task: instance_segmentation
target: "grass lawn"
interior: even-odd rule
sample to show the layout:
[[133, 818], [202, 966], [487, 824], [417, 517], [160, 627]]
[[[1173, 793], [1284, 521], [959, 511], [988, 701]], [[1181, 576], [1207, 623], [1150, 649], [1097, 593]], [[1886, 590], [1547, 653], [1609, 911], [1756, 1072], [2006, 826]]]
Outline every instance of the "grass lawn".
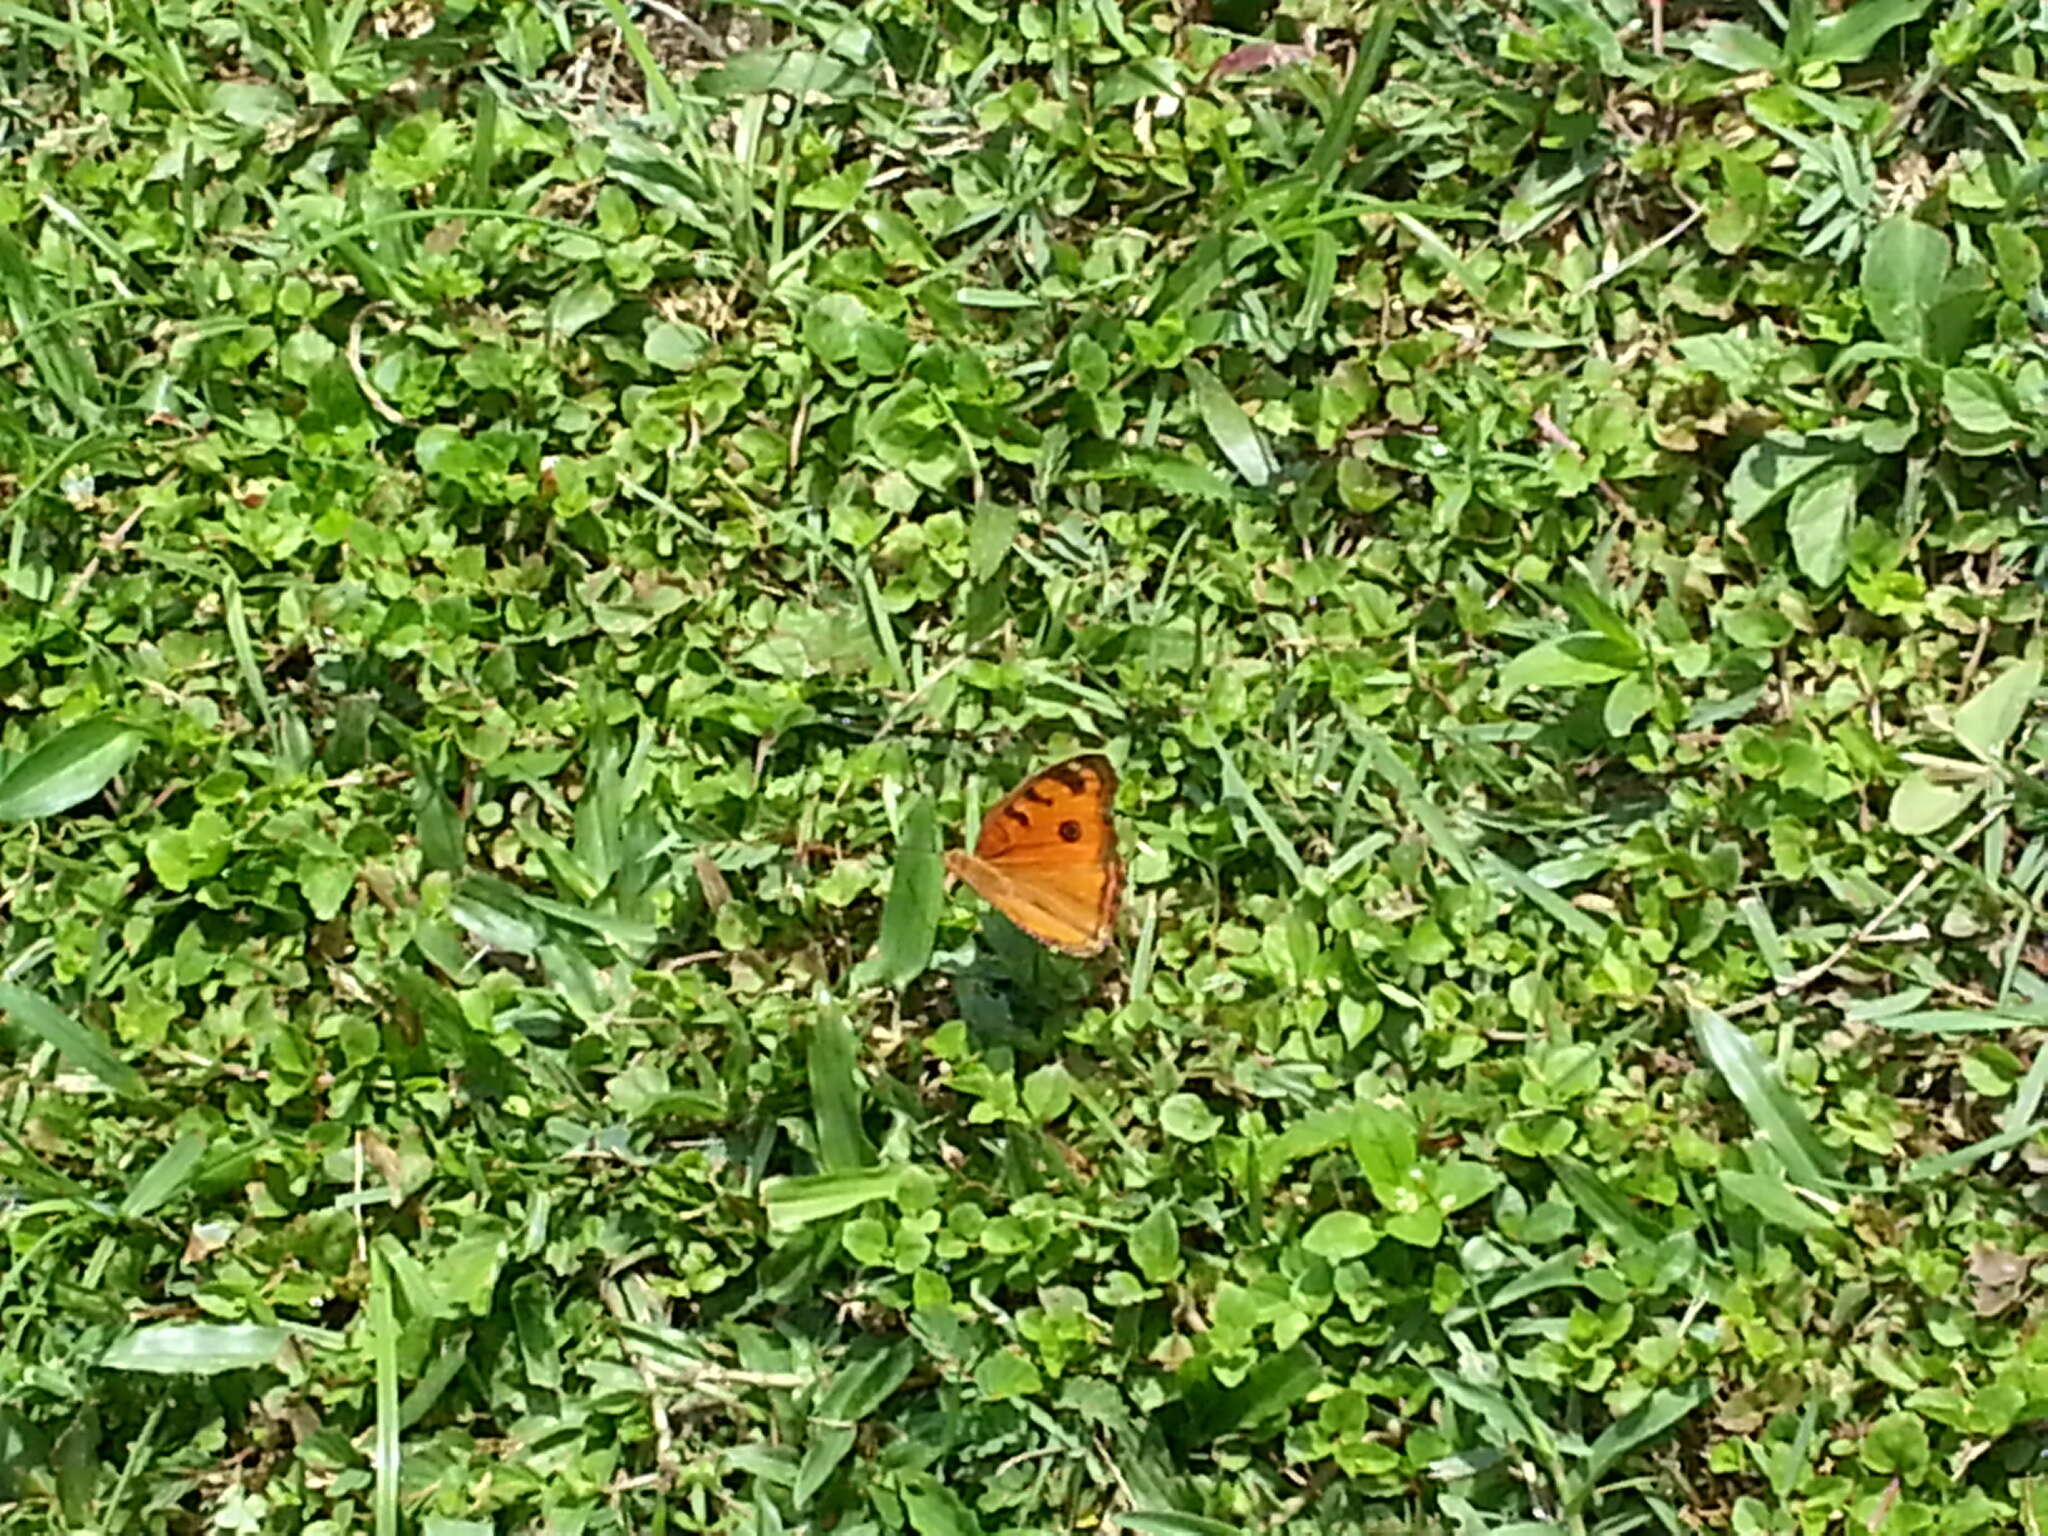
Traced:
[[[668, 0], [0, 0], [0, 1531], [62, 1533], [1386, 1536], [2036, 1532], [2048, 1529], [2048, 1334], [2034, 1331], [2048, 1199], [2048, 501], [2048, 12], [2021, 0], [1275, 0], [797, 0], [752, 11]], [[1044, 850], [959, 863], [988, 813]]]

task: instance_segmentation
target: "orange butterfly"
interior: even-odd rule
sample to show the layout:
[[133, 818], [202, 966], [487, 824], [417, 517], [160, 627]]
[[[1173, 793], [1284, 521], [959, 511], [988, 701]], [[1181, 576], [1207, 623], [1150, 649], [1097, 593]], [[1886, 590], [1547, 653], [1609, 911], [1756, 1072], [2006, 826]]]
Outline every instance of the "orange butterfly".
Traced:
[[1027, 934], [1056, 950], [1083, 958], [1100, 952], [1110, 943], [1125, 874], [1110, 815], [1118, 778], [1108, 760], [1097, 753], [1064, 761], [1030, 777], [986, 814], [972, 854], [949, 849], [945, 865]]

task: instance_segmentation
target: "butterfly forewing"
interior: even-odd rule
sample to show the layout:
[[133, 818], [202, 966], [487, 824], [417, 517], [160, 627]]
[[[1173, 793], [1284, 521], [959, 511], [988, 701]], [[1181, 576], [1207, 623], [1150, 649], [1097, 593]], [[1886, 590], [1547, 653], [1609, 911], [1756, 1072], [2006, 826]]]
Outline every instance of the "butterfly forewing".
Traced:
[[1117, 781], [1112, 765], [1100, 755], [1089, 754], [1058, 764], [1030, 778], [999, 802], [985, 817], [973, 854], [948, 853], [947, 866], [1025, 931], [1050, 946], [1077, 955], [1097, 954], [1111, 938], [1124, 875], [1109, 814]]

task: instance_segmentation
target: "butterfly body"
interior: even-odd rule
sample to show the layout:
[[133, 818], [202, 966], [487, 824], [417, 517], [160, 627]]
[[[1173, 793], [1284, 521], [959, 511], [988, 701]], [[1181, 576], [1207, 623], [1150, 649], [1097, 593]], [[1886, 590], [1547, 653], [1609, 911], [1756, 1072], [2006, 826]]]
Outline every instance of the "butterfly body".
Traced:
[[1033, 938], [1061, 952], [1082, 957], [1098, 954], [1112, 937], [1124, 875], [1110, 814], [1117, 782], [1113, 766], [1100, 754], [1083, 754], [1031, 776], [987, 813], [972, 852], [948, 851], [945, 866]]

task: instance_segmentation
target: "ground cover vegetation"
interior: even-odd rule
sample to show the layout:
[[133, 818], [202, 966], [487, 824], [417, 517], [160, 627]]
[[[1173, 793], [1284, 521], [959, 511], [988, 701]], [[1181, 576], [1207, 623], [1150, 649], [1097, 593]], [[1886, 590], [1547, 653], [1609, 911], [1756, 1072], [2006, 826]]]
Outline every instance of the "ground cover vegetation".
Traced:
[[[2029, 1326], [2047, 1193], [2043, 610], [2045, 14], [2017, 0], [1756, 3], [923, 0], [723, 6], [329, 0], [0, 0], [0, 1520], [8, 1532], [1057, 1532], [1996, 1532], [2042, 1528], [2048, 1340]], [[1115, 760], [1128, 886], [1117, 947], [1093, 961], [1051, 955], [941, 878], [941, 855], [1026, 771], [1092, 749]]]

